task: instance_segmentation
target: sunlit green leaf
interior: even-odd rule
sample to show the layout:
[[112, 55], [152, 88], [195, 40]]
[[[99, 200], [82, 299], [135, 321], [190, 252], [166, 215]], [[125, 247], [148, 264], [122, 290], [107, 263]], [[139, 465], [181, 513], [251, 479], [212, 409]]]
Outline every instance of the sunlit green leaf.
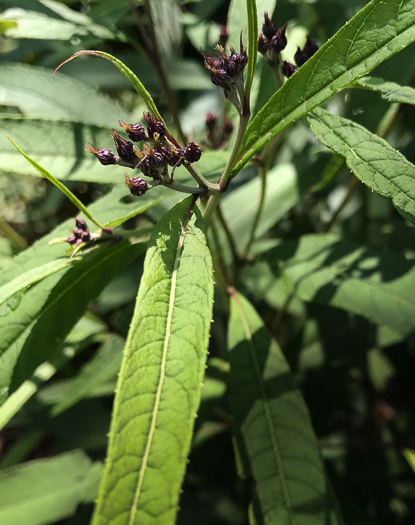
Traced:
[[0, 471], [0, 522], [9, 525], [38, 525], [52, 523], [70, 516], [74, 514], [78, 505], [85, 501], [90, 501], [94, 498], [102, 466], [93, 463], [81, 450], [77, 450], [46, 459], [29, 462]]
[[377, 77], [365, 76], [357, 81], [355, 84], [360, 87], [374, 91], [379, 92], [384, 99], [392, 103], [399, 103], [415, 105], [415, 89], [408, 86], [402, 86], [394, 82], [389, 82]]
[[0, 104], [8, 106], [16, 106], [24, 115], [32, 118], [69, 119], [95, 125], [111, 126], [115, 127], [120, 119], [129, 120], [129, 114], [117, 103], [98, 93], [93, 89], [81, 82], [61, 74], [53, 75], [53, 71], [41, 67], [18, 64], [0, 65]]
[[186, 198], [163, 217], [153, 233], [147, 253], [135, 310], [125, 350], [115, 402], [106, 467], [93, 524], [98, 525], [118, 522], [168, 525], [174, 523], [195, 414], [199, 404], [201, 384], [203, 378], [213, 302], [213, 281], [211, 257], [206, 245], [203, 223], [200, 211], [196, 208], [186, 228], [186, 220], [191, 200]]
[[88, 254], [78, 264], [50, 276], [25, 293], [18, 308], [5, 317], [0, 317], [0, 329], [2, 336], [0, 343], [0, 403], [5, 400], [9, 391], [13, 392], [23, 381], [30, 377], [39, 364], [47, 361], [49, 357], [60, 345], [76, 321], [82, 316], [90, 301], [100, 293], [116, 273], [142, 252], [145, 247], [141, 244], [132, 244], [125, 240], [113, 245], [102, 246]]
[[401, 215], [415, 224], [415, 166], [385, 141], [354, 122], [332, 114], [318, 107], [309, 119], [310, 126], [313, 132], [322, 143], [333, 151], [345, 157], [347, 165], [359, 179], [371, 189], [380, 195], [391, 199], [394, 205]]

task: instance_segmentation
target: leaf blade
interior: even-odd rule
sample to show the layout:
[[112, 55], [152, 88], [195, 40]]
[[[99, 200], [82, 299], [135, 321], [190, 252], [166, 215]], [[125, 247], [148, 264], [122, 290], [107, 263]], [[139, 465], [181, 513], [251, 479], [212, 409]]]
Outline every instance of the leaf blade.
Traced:
[[415, 304], [412, 292], [415, 281], [415, 270], [412, 262], [395, 253], [357, 244], [337, 237], [331, 234], [306, 234], [298, 241], [287, 241], [269, 252], [269, 257], [272, 258], [274, 271], [280, 276], [285, 288], [303, 300], [334, 306], [359, 315], [377, 324], [386, 326], [404, 338], [414, 339], [415, 329]]
[[398, 103], [415, 105], [415, 89], [408, 86], [402, 86], [394, 82], [389, 82], [377, 77], [365, 76], [357, 81], [355, 85], [362, 88], [371, 90], [380, 93], [382, 98], [392, 103]]
[[[184, 227], [191, 199], [187, 199], [177, 205], [163, 217], [152, 237], [147, 254], [135, 311], [125, 351], [115, 403], [106, 468], [93, 521], [94, 525], [113, 523], [116, 518], [131, 524], [138, 520], [143, 524], [158, 523], [173, 524], [193, 425], [194, 415], [200, 400], [200, 383], [203, 377], [213, 297], [212, 263], [206, 244], [200, 211], [196, 208], [186, 231]], [[141, 394], [139, 407], [135, 406], [137, 394]]]
[[242, 295], [234, 293], [231, 297], [231, 310], [229, 326], [229, 343], [231, 368], [230, 385], [231, 405], [233, 409], [237, 449], [246, 476], [254, 477], [256, 488], [252, 511], [253, 517], [252, 523], [268, 525], [279, 523], [302, 524], [341, 523], [341, 518], [331, 497], [318, 447], [304, 401], [296, 388], [288, 366], [279, 347], [266, 330], [261, 320], [250, 303]]
[[415, 166], [406, 159], [403, 155], [393, 148], [384, 140], [354, 122], [330, 113], [320, 108], [316, 108], [313, 115], [308, 118], [311, 129], [317, 138], [328, 148], [344, 157], [348, 166], [356, 176], [360, 180], [371, 189], [383, 197], [391, 199], [395, 207], [401, 215], [411, 222], [415, 224], [415, 193], [413, 189], [415, 181]]

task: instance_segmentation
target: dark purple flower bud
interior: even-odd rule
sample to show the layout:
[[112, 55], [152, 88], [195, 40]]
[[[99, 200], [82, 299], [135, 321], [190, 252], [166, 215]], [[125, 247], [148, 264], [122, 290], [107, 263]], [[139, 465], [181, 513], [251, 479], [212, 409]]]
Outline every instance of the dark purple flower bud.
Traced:
[[220, 45], [224, 47], [226, 44], [228, 40], [229, 36], [228, 29], [226, 25], [222, 24], [220, 27]]
[[285, 77], [286, 76], [288, 78], [294, 74], [297, 70], [298, 68], [294, 67], [296, 66], [286, 61], [284, 61], [282, 67], [282, 71]]
[[265, 36], [269, 39], [272, 39], [276, 32], [276, 27], [273, 22], [269, 19], [268, 13], [264, 13], [264, 23], [262, 27], [262, 31]]
[[208, 112], [206, 116], [206, 121], [205, 119], [206, 127], [209, 129], [207, 130], [211, 130], [215, 127], [216, 121], [216, 114], [215, 116], [212, 112]]
[[170, 149], [171, 157], [169, 163], [172, 166], [180, 166], [183, 162], [184, 155], [184, 151], [179, 147], [173, 146], [172, 145]]
[[72, 245], [77, 246], [85, 242], [91, 241], [92, 239], [89, 229], [85, 221], [81, 219], [76, 218], [75, 221], [77, 228], [74, 230], [72, 230], [72, 234], [65, 241]]
[[80, 240], [75, 235], [71, 235], [66, 239], [66, 243], [67, 242], [72, 245], [79, 244], [81, 243], [76, 241]]
[[232, 121], [228, 118], [226, 118], [223, 127], [223, 131], [225, 135], [225, 136], [229, 136], [232, 132], [234, 128]]
[[272, 37], [271, 44], [272, 48], [278, 53], [282, 51], [286, 47], [287, 43], [286, 32], [287, 27], [285, 24], [281, 30]]
[[126, 174], [125, 177], [125, 184], [129, 189], [131, 194], [137, 196], [141, 196], [145, 194], [150, 187], [148, 183], [143, 179], [139, 177], [136, 177], [132, 179]]
[[147, 127], [148, 135], [152, 138], [154, 133], [159, 133], [160, 137], [164, 139], [165, 131], [165, 127], [162, 121], [153, 118], [149, 112], [145, 113], [144, 112], [144, 117], [147, 122]]
[[232, 64], [232, 68], [234, 71], [234, 75], [239, 73], [243, 71], [246, 66], [248, 61], [248, 57], [246, 51], [246, 49], [242, 48], [240, 53], [236, 53], [236, 52], [231, 46], [231, 54], [229, 58], [228, 72], [230, 73], [229, 70], [230, 64]]
[[258, 52], [264, 55], [265, 54], [266, 54], [269, 49], [271, 44], [270, 41], [266, 39], [262, 33], [259, 35], [258, 42]]
[[190, 142], [184, 149], [184, 153], [183, 151], [185, 161], [186, 161], [190, 163], [196, 162], [200, 159], [202, 154], [201, 149], [196, 143], [192, 142]]
[[295, 63], [296, 63], [298, 67], [301, 67], [306, 61], [305, 55], [304, 54], [302, 50], [298, 47], [297, 46], [297, 50], [294, 56]]
[[303, 49], [303, 51], [305, 55], [307, 60], [317, 51], [319, 47], [318, 46], [315, 42], [310, 39], [310, 35], [307, 35], [307, 38], [306, 43]]
[[117, 164], [119, 160], [117, 156], [112, 152], [108, 149], [96, 149], [91, 145], [85, 145], [84, 147], [85, 151], [89, 152], [94, 154], [100, 162], [101, 164], [106, 165], [112, 165]]
[[301, 67], [318, 49], [318, 45], [310, 39], [310, 35], [307, 35], [306, 43], [303, 49], [298, 48], [294, 56], [294, 59], [298, 67]]
[[131, 163], [134, 165], [137, 163], [137, 158], [134, 152], [134, 145], [130, 142], [121, 138], [114, 128], [112, 131], [112, 136], [114, 140], [118, 153], [121, 159], [126, 162]]
[[130, 140], [137, 142], [144, 140], [148, 138], [144, 127], [140, 123], [134, 124], [128, 124], [122, 119], [119, 123], [120, 127], [125, 130]]
[[91, 240], [91, 236], [89, 231], [83, 231], [81, 235], [82, 242], [87, 242]]
[[85, 231], [89, 231], [88, 227], [86, 223], [83, 219], [76, 218], [75, 220], [76, 226], [79, 229]]

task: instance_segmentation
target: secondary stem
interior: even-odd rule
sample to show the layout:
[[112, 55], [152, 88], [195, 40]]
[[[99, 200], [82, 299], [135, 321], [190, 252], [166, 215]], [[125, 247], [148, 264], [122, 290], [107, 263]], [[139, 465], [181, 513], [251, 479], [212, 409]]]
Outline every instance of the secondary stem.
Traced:
[[[234, 163], [237, 158], [240, 147], [242, 143], [249, 119], [249, 112], [248, 115], [241, 115], [239, 122], [238, 129], [234, 144], [223, 173], [218, 183], [219, 188], [219, 192], [223, 192], [226, 190], [230, 180]], [[211, 196], [206, 207], [205, 214], [205, 221], [209, 222], [217, 206], [220, 194], [218, 193]]]

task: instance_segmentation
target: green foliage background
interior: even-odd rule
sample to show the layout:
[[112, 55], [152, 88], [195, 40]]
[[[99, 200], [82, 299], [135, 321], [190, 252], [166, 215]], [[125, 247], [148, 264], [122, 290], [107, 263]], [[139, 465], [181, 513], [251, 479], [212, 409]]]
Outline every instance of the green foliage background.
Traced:
[[[0, 1], [0, 523], [24, 525], [53, 523], [90, 524], [100, 480], [104, 478], [94, 523], [168, 523], [214, 525], [348, 523], [352, 524], [409, 525], [415, 521], [415, 346], [414, 113], [415, 45], [389, 57], [415, 40], [415, 2], [347, 0], [256, 0], [259, 27], [267, 10], [279, 27], [287, 23], [288, 45], [282, 57], [290, 61], [308, 32], [321, 46], [341, 29], [323, 53], [312, 59], [276, 93], [275, 79], [260, 55], [255, 68], [252, 61], [251, 119], [229, 187], [221, 202], [222, 216], [208, 224], [207, 237], [215, 271], [215, 298], [206, 372], [203, 380], [212, 295], [212, 274], [200, 206], [184, 235], [183, 263], [175, 259], [188, 204], [176, 192], [159, 186], [138, 199], [130, 198], [124, 184], [124, 168], [102, 165], [82, 149], [85, 143], [112, 148], [111, 130], [119, 121], [142, 122], [146, 105], [119, 70], [103, 59], [89, 56], [72, 61], [54, 75], [57, 65], [81, 49], [98, 49], [123, 61], [141, 80], [170, 129], [179, 134], [172, 115], [179, 114], [183, 133], [203, 147], [198, 169], [211, 182], [216, 182], [225, 166], [236, 132], [218, 152], [208, 143], [204, 120], [208, 111], [237, 122], [237, 115], [210, 79], [199, 50], [210, 52], [218, 41], [220, 24], [228, 23], [231, 43], [238, 48], [240, 30], [248, 46], [246, 2], [152, 0], [152, 11], [166, 88], [138, 29], [145, 10], [140, 0], [20, 0]], [[12, 146], [8, 134], [30, 158], [67, 186], [101, 224], [120, 227], [126, 238], [114, 244], [104, 240], [99, 246], [69, 260], [66, 245], [47, 243], [68, 236], [78, 213], [74, 205]], [[180, 310], [172, 313], [172, 328], [154, 351], [154, 367], [166, 372], [166, 380], [153, 385], [151, 372], [128, 386], [136, 370], [149, 365], [134, 348], [158, 340], [146, 328], [145, 319], [160, 311], [159, 298], [149, 299], [151, 287], [166, 283], [163, 319], [170, 316], [168, 298], [177, 277]], [[108, 499], [119, 450], [126, 462], [117, 475], [138, 471], [148, 499], [126, 518], [123, 513], [132, 504], [124, 485]], [[122, 414], [111, 429], [110, 457], [103, 475], [114, 396], [124, 348], [126, 357], [118, 386], [122, 393], [114, 414]], [[257, 163], [247, 163], [278, 132], [273, 148], [263, 149], [266, 188]], [[362, 17], [340, 29], [367, 4], [378, 7], [377, 18]], [[181, 166], [174, 174], [178, 183], [193, 184], [190, 174]], [[157, 451], [137, 450], [150, 431]], [[147, 417], [154, 409], [153, 393], [161, 409], [159, 420]], [[247, 2], [252, 43], [254, 2]], [[137, 395], [140, 414], [128, 408]], [[179, 502], [179, 492], [189, 446], [190, 451]], [[105, 517], [102, 501], [108, 502], [110, 518]], [[175, 368], [164, 362], [167, 350]], [[127, 457], [139, 457], [137, 469]], [[170, 415], [179, 412], [174, 428]], [[389, 25], [398, 16], [399, 28]], [[141, 276], [144, 284], [136, 301]], [[140, 467], [143, 456], [150, 468]], [[169, 458], [158, 464], [167, 449]], [[353, 81], [376, 66], [371, 74]]]

